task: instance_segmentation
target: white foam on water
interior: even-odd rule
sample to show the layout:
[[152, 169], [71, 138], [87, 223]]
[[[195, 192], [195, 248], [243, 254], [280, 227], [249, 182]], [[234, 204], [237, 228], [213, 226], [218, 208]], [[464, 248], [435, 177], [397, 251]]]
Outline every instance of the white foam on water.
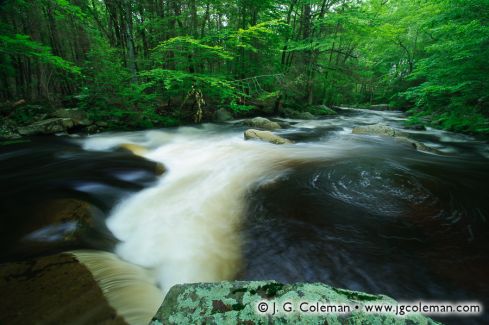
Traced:
[[[286, 173], [294, 163], [317, 159], [326, 160], [337, 157], [346, 151], [360, 150], [353, 143], [342, 140], [324, 145], [299, 144], [279, 146], [257, 141], [244, 141], [242, 133], [217, 134], [194, 128], [182, 128], [175, 132], [149, 131], [139, 135], [139, 145], [151, 145], [154, 149], [143, 155], [148, 159], [163, 163], [168, 170], [155, 186], [139, 192], [120, 202], [113, 210], [107, 222], [108, 227], [121, 242], [117, 247], [115, 253], [128, 262], [153, 270], [158, 284], [165, 293], [173, 285], [179, 283], [226, 280], [234, 278], [242, 263], [240, 229], [248, 191], [255, 183], [266, 178], [272, 179]], [[134, 137], [107, 135], [110, 139], [105, 139], [105, 134], [87, 139], [84, 147], [90, 150], [106, 150], [136, 138]]]

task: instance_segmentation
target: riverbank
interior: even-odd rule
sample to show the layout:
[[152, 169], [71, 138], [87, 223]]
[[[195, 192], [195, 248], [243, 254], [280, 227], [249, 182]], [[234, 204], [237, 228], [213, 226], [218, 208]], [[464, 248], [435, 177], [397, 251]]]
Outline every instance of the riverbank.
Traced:
[[[186, 117], [182, 116], [162, 115], [152, 113], [146, 116], [144, 112], [133, 112], [115, 111], [111, 112], [89, 111], [76, 108], [54, 109], [41, 105], [31, 105], [22, 101], [12, 104], [4, 103], [0, 111], [2, 115], [2, 123], [0, 127], [0, 140], [5, 144], [12, 143], [11, 141], [31, 136], [61, 134], [94, 134], [108, 131], [112, 132], [144, 130], [148, 129], [189, 125], [195, 124], [190, 115]], [[257, 109], [252, 111], [242, 112], [222, 108], [211, 110], [205, 110], [202, 123], [215, 122], [219, 123], [230, 121], [234, 119], [251, 118], [257, 116], [273, 117], [306, 120], [311, 120], [334, 116], [341, 111], [342, 106], [334, 106], [332, 108], [322, 105], [289, 108], [282, 107], [276, 111], [272, 109]], [[418, 113], [408, 110], [403, 127], [416, 130], [423, 130], [429, 127], [481, 137], [489, 137], [489, 131], [479, 126], [485, 122], [477, 116], [465, 116], [458, 119], [454, 118], [445, 119], [424, 113]], [[396, 110], [386, 104], [376, 105], [357, 105], [352, 108], [361, 110], [387, 112]], [[471, 125], [473, 119], [475, 124]]]

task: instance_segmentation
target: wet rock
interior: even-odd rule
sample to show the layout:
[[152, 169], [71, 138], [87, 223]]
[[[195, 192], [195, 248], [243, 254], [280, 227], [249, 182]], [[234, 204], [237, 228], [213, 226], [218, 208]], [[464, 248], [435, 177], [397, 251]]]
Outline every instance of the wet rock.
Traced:
[[166, 167], [161, 163], [157, 162], [155, 165], [155, 167], [154, 171], [156, 175], [161, 175], [165, 173], [166, 171]]
[[89, 203], [79, 199], [67, 198], [60, 198], [41, 202], [33, 205], [29, 210], [29, 215], [17, 228], [18, 234], [16, 239], [12, 239], [12, 244], [0, 254], [1, 260], [8, 260], [12, 257], [32, 257], [55, 252], [59, 252], [74, 248], [88, 248], [109, 249], [113, 247], [117, 241], [105, 225], [103, 213], [97, 208]]
[[135, 155], [140, 156], [144, 156], [148, 151], [148, 149], [140, 145], [129, 143], [125, 143], [118, 146], [123, 149], [131, 152]]
[[249, 129], [244, 132], [244, 136], [245, 140], [249, 140], [251, 139], [255, 140], [259, 140], [272, 143], [275, 144], [288, 144], [293, 143], [289, 140], [281, 137], [272, 133], [273, 132], [267, 131], [262, 131], [253, 129]]
[[406, 137], [407, 135], [408, 134], [397, 129], [381, 124], [375, 124], [377, 125], [373, 125], [361, 126], [353, 128], [352, 132], [353, 134], [374, 135], [382, 136], [399, 137]]
[[[418, 314], [412, 314], [401, 318], [391, 314], [366, 314], [361, 311], [363, 306], [369, 304], [395, 304], [395, 300], [383, 295], [372, 295], [366, 293], [334, 288], [320, 283], [307, 283], [283, 284], [272, 281], [234, 281], [229, 282], [185, 284], [172, 287], [166, 296], [164, 301], [150, 324], [154, 325], [165, 324], [297, 324], [305, 323], [314, 324], [438, 324], [430, 319]], [[337, 306], [351, 306], [350, 313], [327, 313], [301, 312], [301, 306], [303, 302], [302, 309], [310, 309], [316, 301], [325, 306], [329, 304]], [[291, 305], [283, 305], [289, 301]]]
[[381, 124], [374, 125], [362, 126], [353, 128], [352, 132], [353, 134], [368, 135], [374, 135], [381, 136], [392, 137], [398, 142], [410, 146], [419, 151], [437, 154], [442, 154], [439, 150], [429, 147], [418, 141], [410, 138], [407, 133], [401, 131], [391, 127]]
[[423, 131], [427, 130], [426, 129], [426, 127], [424, 125], [420, 124], [407, 124], [409, 125], [405, 125], [405, 128], [412, 130]]
[[88, 126], [85, 130], [90, 134], [94, 134], [99, 132], [100, 130], [100, 128], [96, 125], [92, 125]]
[[337, 115], [337, 113], [332, 109], [325, 105], [320, 105], [316, 106], [310, 107], [309, 111], [313, 114], [315, 115], [324, 116], [328, 116]]
[[40, 121], [27, 126], [18, 128], [17, 132], [21, 135], [25, 136], [43, 134], [53, 134], [61, 132], [66, 132], [70, 129], [74, 127], [76, 123], [73, 119], [69, 118], [52, 118]]
[[256, 118], [245, 120], [243, 124], [253, 127], [268, 130], [272, 130], [281, 129], [281, 126], [276, 122], [274, 122], [262, 117], [254, 117]]
[[1, 300], [0, 309], [0, 324], [126, 324], [123, 318], [117, 315], [116, 311], [109, 304], [91, 273], [83, 264], [79, 262], [73, 254], [65, 253], [23, 261], [0, 264], [0, 296], [9, 298]]
[[394, 139], [398, 142], [408, 145], [412, 146], [415, 150], [422, 151], [430, 153], [438, 154], [442, 154], [443, 153], [438, 150], [427, 146], [421, 142], [405, 137], [397, 137]]
[[308, 120], [312, 120], [316, 118], [314, 115], [309, 112], [302, 112], [297, 115], [298, 120], [299, 119]]
[[223, 108], [217, 110], [214, 115], [214, 121], [220, 123], [232, 120], [233, 118], [232, 113], [227, 110]]

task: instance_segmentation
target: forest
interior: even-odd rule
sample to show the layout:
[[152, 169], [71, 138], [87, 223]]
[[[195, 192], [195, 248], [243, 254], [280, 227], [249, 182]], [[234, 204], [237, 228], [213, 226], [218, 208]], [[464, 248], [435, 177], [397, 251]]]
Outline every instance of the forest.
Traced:
[[336, 105], [369, 108], [377, 105], [405, 111], [409, 114], [408, 125], [427, 125], [447, 130], [475, 134], [489, 134], [489, 66], [489, 0], [171, 0], [3, 0], [0, 5], [0, 98], [3, 129], [10, 124], [25, 125], [58, 108], [76, 108], [85, 111], [92, 120], [103, 121], [111, 129], [135, 129], [177, 125], [211, 120], [215, 110], [226, 109], [236, 116], [279, 115], [283, 109], [314, 113]]
[[[0, 297], [0, 324], [130, 324], [424, 324], [489, 325], [489, 0], [0, 0], [0, 230]], [[341, 306], [344, 311], [323, 308]]]

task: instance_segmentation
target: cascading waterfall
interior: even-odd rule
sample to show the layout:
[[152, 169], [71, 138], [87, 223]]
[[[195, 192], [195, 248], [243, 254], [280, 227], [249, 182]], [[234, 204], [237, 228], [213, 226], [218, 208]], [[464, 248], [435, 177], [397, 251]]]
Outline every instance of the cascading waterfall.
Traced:
[[[451, 284], [461, 281], [457, 266], [442, 267], [452, 259], [447, 250], [456, 240], [459, 256], [472, 255], [473, 262], [462, 266], [476, 268], [485, 263], [479, 252], [486, 244], [485, 230], [478, 216], [485, 213], [485, 191], [470, 193], [487, 177], [484, 143], [476, 140], [459, 142], [459, 135], [435, 131], [409, 131], [414, 137], [437, 148], [447, 156], [421, 153], [388, 138], [351, 135], [352, 126], [382, 121], [398, 126], [399, 116], [393, 113], [362, 114], [351, 117], [312, 121], [288, 121], [294, 126], [278, 132], [299, 141], [289, 145], [275, 145], [258, 141], [244, 141], [241, 127], [212, 124], [159, 131], [102, 134], [79, 140], [87, 151], [112, 151], [122, 147], [150, 160], [163, 164], [167, 169], [157, 182], [138, 192], [122, 197], [109, 214], [106, 225], [119, 241], [113, 254], [91, 252], [77, 253], [80, 260], [91, 270], [111, 305], [131, 324], [146, 324], [155, 313], [166, 293], [174, 284], [239, 279], [273, 279], [281, 281], [320, 281], [336, 286], [406, 298], [445, 299], [473, 299], [473, 294]], [[139, 177], [123, 170], [110, 170], [111, 176], [126, 181]], [[459, 207], [481, 207], [455, 219]], [[386, 280], [392, 272], [400, 275], [396, 280]], [[455, 196], [458, 202], [456, 206], [450, 203]], [[466, 228], [476, 231], [468, 236]]]
[[[233, 279], [239, 271], [242, 263], [241, 248], [243, 239], [239, 232], [244, 210], [247, 191], [253, 186], [266, 184], [287, 173], [289, 167], [311, 160], [331, 160], [339, 157], [347, 151], [359, 149], [347, 141], [339, 141], [336, 145], [329, 143], [327, 151], [324, 146], [310, 144], [281, 146], [258, 142], [244, 142], [240, 133], [201, 136], [189, 128], [171, 136], [167, 133], [151, 131], [131, 137], [124, 136], [107, 138], [103, 136], [90, 138], [84, 144], [86, 149], [103, 150], [126, 143], [142, 145], [152, 149], [143, 155], [148, 159], [164, 163], [168, 170], [156, 185], [122, 200], [114, 209], [107, 222], [109, 228], [120, 241], [115, 252], [122, 259], [152, 272], [138, 272], [138, 277], [123, 277], [100, 282], [110, 284], [106, 292], [112, 305], [120, 311], [138, 309], [130, 305], [137, 299], [121, 299], [109, 298], [121, 294], [110, 288], [128, 285], [128, 290], [136, 286], [134, 280], [141, 282], [142, 275], [153, 277], [164, 295], [174, 284]], [[92, 270], [101, 268], [97, 265], [93, 266], [93, 259], [80, 255], [82, 260]], [[142, 311], [144, 315], [138, 318], [130, 314], [129, 321], [135, 324], [150, 313]], [[148, 286], [148, 298], [158, 298], [152, 287]], [[95, 264], [104, 263], [102, 257], [96, 257]], [[148, 305], [156, 306], [162, 303], [159, 299]], [[93, 273], [97, 279], [102, 271]], [[115, 262], [114, 258], [110, 257], [110, 263]], [[137, 288], [141, 293], [145, 288]]]

